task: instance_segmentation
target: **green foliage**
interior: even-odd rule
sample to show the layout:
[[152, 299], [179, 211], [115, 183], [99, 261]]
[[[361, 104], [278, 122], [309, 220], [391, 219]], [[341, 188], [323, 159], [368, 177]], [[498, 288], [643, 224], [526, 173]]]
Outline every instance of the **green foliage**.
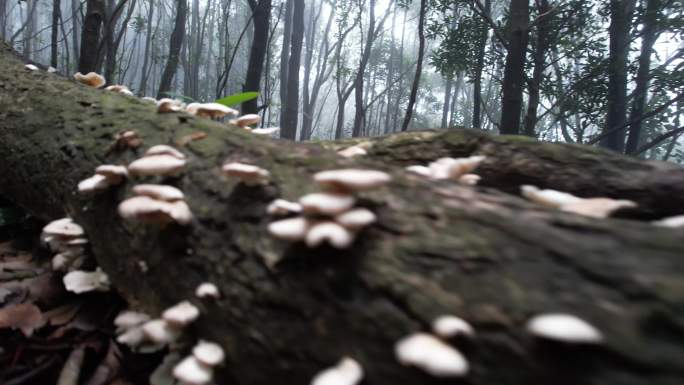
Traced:
[[21, 223], [25, 220], [25, 216], [19, 209], [12, 207], [0, 207], [0, 226], [4, 226], [13, 225]]
[[244, 92], [227, 96], [217, 100], [216, 99], [216, 103], [222, 104], [226, 106], [232, 106], [257, 98], [260, 94], [257, 92]]

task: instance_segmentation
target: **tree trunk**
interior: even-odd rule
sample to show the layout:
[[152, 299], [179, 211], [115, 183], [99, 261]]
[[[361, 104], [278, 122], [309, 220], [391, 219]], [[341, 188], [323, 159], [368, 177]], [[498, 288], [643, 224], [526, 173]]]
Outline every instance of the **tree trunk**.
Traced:
[[407, 130], [412, 117], [414, 106], [416, 101], [417, 93], [421, 75], [425, 48], [425, 31], [424, 29], [425, 17], [427, 10], [427, 0], [421, 0], [420, 6], [418, 26], [418, 35], [419, 39], [418, 56], [416, 65], [416, 69], [410, 94], [405, 116], [402, 125], [401, 131], [405, 131]]
[[146, 30], [145, 46], [143, 55], [144, 55], [139, 88], [138, 93], [139, 96], [143, 96], [147, 95], [147, 83], [149, 75], [149, 70], [148, 70], [150, 59], [151, 52], [152, 34], [152, 22], [154, 15], [154, 0], [148, 0], [147, 2], [149, 7], [148, 12], [147, 18], [145, 26]]
[[449, 110], [450, 112], [451, 97], [453, 82], [453, 76], [449, 76], [446, 81], [445, 88], [445, 93], [442, 112], [441, 128], [446, 130], [449, 126], [448, 125]]
[[288, 80], [287, 78], [289, 73], [288, 68], [290, 53], [290, 46], [292, 38], [292, 20], [294, 8], [294, 0], [285, 0], [285, 13], [283, 25], [283, 37], [280, 61], [280, 83], [279, 87], [280, 105], [280, 117], [279, 121], [282, 123], [285, 119], [285, 107], [287, 103], [287, 88]]
[[[484, 20], [482, 20], [481, 25], [482, 30], [478, 44], [478, 51], [474, 76], [473, 77], [473, 123], [472, 128], [481, 129], [481, 108], [482, 104], [481, 87], [482, 77], [484, 66], [484, 58], [488, 40], [489, 28], [489, 24]], [[491, 0], [485, 0], [484, 5], [484, 13], [486, 17], [491, 17]]]
[[284, 107], [285, 111], [281, 125], [281, 138], [295, 140], [297, 131], [299, 107], [300, 102], [299, 97], [299, 74], [304, 31], [304, 11], [305, 5], [304, 0], [292, 0], [294, 4], [292, 19], [292, 38], [290, 46], [291, 50], [289, 56], [287, 82], [287, 99]]
[[157, 95], [157, 99], [165, 97], [167, 92], [171, 91], [171, 84], [176, 72], [178, 65], [180, 52], [183, 44], [185, 33], [185, 26], [187, 14], [187, 0], [177, 0], [177, 5], [175, 22], [170, 41], [170, 46], [168, 58], [162, 74], [159, 89]]
[[98, 48], [100, 40], [100, 31], [104, 20], [105, 10], [105, 5], [104, 0], [87, 0], [86, 5], [86, 11], [81, 38], [78, 71], [84, 74], [91, 72], [97, 71], [98, 52]]
[[[94, 258], [132, 308], [157, 316], [166, 307], [187, 299], [201, 308], [201, 315], [186, 335], [191, 339], [214, 340], [225, 348], [227, 364], [216, 372], [215, 384], [288, 385], [308, 383], [313, 375], [347, 355], [362, 363], [366, 383], [378, 385], [438, 385], [446, 382], [398, 363], [391, 352], [398, 338], [427, 329], [436, 316], [452, 313], [469, 321], [477, 335], [457, 344], [469, 362], [468, 384], [634, 384], [679, 385], [684, 365], [682, 254], [681, 230], [658, 228], [646, 222], [622, 219], [598, 220], [545, 209], [507, 193], [528, 182], [585, 195], [606, 195], [637, 200], [641, 213], [680, 214], [684, 211], [684, 172], [680, 167], [628, 158], [597, 149], [573, 145], [543, 144], [530, 139], [491, 137], [476, 131], [416, 132], [370, 140], [370, 152], [364, 160], [343, 159], [317, 145], [292, 143], [252, 136], [242, 130], [226, 130], [224, 125], [182, 114], [157, 114], [152, 105], [135, 99], [92, 89], [56, 77], [24, 71], [23, 64], [3, 47], [0, 60], [0, 194], [46, 221], [68, 215], [84, 227]], [[275, 198], [293, 199], [317, 189], [310, 183], [313, 171], [359, 166], [390, 171], [395, 179], [381, 191], [362, 194], [361, 204], [378, 213], [378, 223], [364, 230], [350, 250], [313, 249], [274, 240], [267, 235], [265, 208]], [[90, 198], [75, 194], [75, 185], [101, 163], [127, 164], [138, 156], [137, 151], [106, 152], [115, 133], [135, 127], [147, 146], [172, 142], [191, 132], [204, 131], [209, 135], [183, 149], [190, 161], [185, 175], [165, 180], [183, 189], [196, 218], [190, 226], [161, 228], [122, 221], [116, 213], [117, 204], [131, 192], [132, 181]], [[525, 334], [525, 321], [535, 314], [563, 311], [591, 321], [604, 335], [604, 343], [596, 346], [565, 345], [534, 339]], [[437, 183], [407, 175], [401, 167], [443, 156], [465, 156], [475, 154], [489, 156], [479, 172], [488, 188], [475, 188], [445, 181]], [[217, 176], [221, 165], [229, 156], [270, 169], [271, 183], [252, 188]], [[198, 283], [215, 282], [223, 296], [215, 301], [199, 300], [193, 295]]]
[[359, 60], [359, 65], [354, 80], [355, 108], [355, 112], [352, 130], [352, 137], [357, 137], [361, 136], [365, 128], [366, 122], [366, 112], [364, 106], [364, 80], [366, 75], [366, 68], [371, 52], [376, 33], [376, 27], [375, 10], [376, 0], [369, 0], [369, 4], [368, 9], [369, 17], [367, 29], [368, 31]]
[[643, 28], [641, 34], [641, 46], [639, 59], [639, 63], [632, 105], [628, 121], [635, 122], [630, 125], [625, 152], [629, 154], [637, 150], [640, 144], [641, 129], [643, 121], [641, 117], [644, 113], [644, 109], [648, 93], [648, 88], [650, 73], [651, 56], [653, 52], [653, 47], [659, 36], [658, 17], [658, 12], [660, 8], [660, 0], [647, 0], [645, 12], [643, 15]]
[[527, 110], [524, 122], [524, 134], [531, 137], [536, 137], [535, 127], [537, 122], [537, 113], [540, 96], [540, 86], [544, 72], [546, 53], [549, 47], [550, 39], [550, 28], [549, 23], [550, 17], [549, 13], [551, 10], [548, 0], [540, 0], [538, 8], [539, 15], [537, 20], [536, 35], [536, 42], [533, 57], [533, 64], [534, 66], [532, 79], [529, 84], [529, 94]]
[[[610, 39], [609, 44], [608, 89], [606, 122], [603, 133], [612, 132], [615, 128], [624, 126], [626, 122], [627, 98], [627, 59], [629, 51], [629, 35], [632, 14], [636, 0], [610, 0], [610, 7], [611, 22], [609, 28]], [[625, 149], [625, 129], [620, 129], [606, 136], [599, 142], [600, 146], [622, 153]]]
[[520, 119], [523, 101], [523, 90], [525, 74], [525, 60], [528, 36], [529, 10], [529, 0], [512, 0], [510, 7], [508, 27], [508, 48], [502, 88], [502, 110], [500, 128], [501, 134], [518, 134], [520, 130]]
[[[246, 78], [243, 88], [243, 92], [253, 91], [260, 92], [260, 86], [264, 65], [264, 61], [268, 44], [268, 37], [270, 29], [271, 0], [248, 0], [253, 16], [254, 35], [250, 52]], [[249, 101], [242, 103], [242, 113], [257, 113], [257, 100], [256, 98]]]
[[7, 12], [7, 0], [0, 0], [0, 40], [4, 41], [6, 38]]
[[[58, 41], [59, 29], [61, 14], [61, 0], [53, 0], [52, 16], [51, 35], [50, 65], [54, 68], [58, 68], [58, 47], [59, 49]], [[4, 7], [4, 4], [0, 4], [0, 7]]]

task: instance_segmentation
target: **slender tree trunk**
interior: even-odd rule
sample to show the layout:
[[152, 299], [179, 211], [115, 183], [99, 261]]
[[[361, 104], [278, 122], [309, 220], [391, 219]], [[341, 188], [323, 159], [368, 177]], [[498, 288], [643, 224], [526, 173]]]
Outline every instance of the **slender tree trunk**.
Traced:
[[79, 63], [78, 70], [82, 73], [97, 71], [98, 52], [98, 48], [100, 40], [101, 27], [105, 18], [105, 5], [104, 0], [87, 0], [86, 5], [86, 13], [83, 25], [83, 29], [81, 35], [82, 38], [80, 46]]
[[365, 120], [366, 118], [364, 106], [364, 78], [366, 75], [366, 68], [370, 55], [376, 33], [375, 28], [375, 8], [376, 0], [369, 0], [368, 10], [369, 14], [368, 31], [360, 58], [358, 69], [356, 73], [354, 81], [355, 107], [355, 112], [352, 130], [352, 137], [356, 137], [361, 136], [366, 124]]
[[167, 92], [171, 91], [171, 85], [176, 73], [178, 65], [180, 52], [182, 47], [185, 35], [185, 27], [187, 15], [187, 0], [176, 0], [177, 4], [175, 21], [170, 40], [170, 47], [167, 61], [162, 74], [159, 89], [157, 94], [157, 98], [163, 98]]
[[458, 73], [451, 101], [448, 126], [450, 128], [454, 128], [456, 125], [455, 118], [456, 120], [456, 111], [457, 103], [461, 93], [464, 81], [464, 72], [462, 71]]
[[[279, 88], [280, 104], [280, 123], [284, 122], [286, 116], [285, 107], [287, 103], [287, 97], [288, 73], [289, 75], [288, 67], [290, 55], [290, 46], [292, 38], [292, 29], [294, 5], [294, 0], [285, 0], [286, 2], [285, 18], [283, 28], [282, 46], [280, 60], [280, 84]], [[281, 136], [283, 135], [281, 129]]]
[[528, 36], [529, 10], [529, 0], [512, 0], [510, 6], [508, 32], [508, 48], [502, 88], [503, 92], [502, 103], [502, 109], [500, 129], [501, 134], [518, 134], [520, 129], [520, 118], [522, 110], [523, 96], [523, 89], [525, 73], [525, 60]]
[[6, 0], [0, 0], [0, 40], [4, 41], [6, 38], [7, 12], [7, 5], [8, 1]]
[[[58, 39], [60, 22], [61, 14], [61, 0], [53, 0], [52, 16], [51, 35], [50, 65], [54, 68], [58, 68]], [[4, 4], [0, 4], [0, 7], [4, 8]]]
[[[406, 28], [402, 28], [401, 38], [400, 41], [399, 57], [398, 59], [399, 63], [397, 71], [400, 75], [399, 79], [399, 83], [397, 89], [397, 93], [395, 96], [394, 110], [392, 128], [392, 132], [396, 132], [398, 120], [400, 115], [399, 112], [401, 101], [403, 94], [403, 88], [404, 78], [403, 74], [404, 62], [404, 52], [405, 34]], [[402, 25], [406, 25], [407, 19], [407, 11], [408, 10], [404, 9], [403, 21]]]
[[532, 79], [529, 84], [529, 94], [527, 110], [524, 122], [524, 134], [531, 137], [536, 137], [535, 128], [537, 121], [537, 113], [540, 96], [540, 86], [544, 72], [546, 53], [549, 47], [550, 29], [549, 22], [550, 16], [548, 13], [551, 9], [548, 0], [539, 0], [538, 13], [540, 15], [537, 20], [536, 35], [536, 42], [533, 57], [533, 64], [534, 66]]
[[448, 76], [446, 81], [445, 88], [445, 93], [442, 111], [441, 129], [448, 129], [448, 119], [450, 108], [451, 102], [451, 98], [453, 82], [453, 76]]
[[643, 27], [641, 35], [641, 46], [639, 59], [639, 63], [632, 105], [628, 121], [635, 122], [630, 125], [625, 152], [628, 154], [635, 152], [640, 144], [640, 139], [643, 120], [639, 118], [643, 115], [648, 93], [651, 57], [653, 51], [653, 47], [659, 35], [658, 26], [658, 11], [660, 8], [660, 0], [646, 0], [646, 6], [645, 13], [642, 14], [643, 18]]
[[386, 103], [387, 105], [384, 120], [384, 128], [383, 132], [387, 135], [390, 131], [390, 128], [392, 105], [393, 84], [396, 56], [395, 34], [394, 34], [396, 23], [397, 10], [398, 6], [393, 10], [392, 21], [390, 30], [389, 53], [389, 59], [387, 65], [388, 68], [386, 86], [388, 89], [386, 96]]
[[[609, 44], [608, 89], [606, 122], [603, 133], [611, 132], [615, 128], [624, 126], [626, 122], [627, 98], [627, 59], [629, 51], [629, 33], [635, 0], [610, 0], [610, 8], [611, 22], [609, 28], [610, 40]], [[622, 153], [625, 149], [625, 129], [620, 129], [604, 137], [600, 142], [600, 146]]]
[[[480, 26], [481, 30], [480, 34], [480, 38], [478, 42], [478, 50], [474, 75], [473, 76], [473, 100], [472, 127], [476, 129], [481, 129], [481, 108], [482, 104], [481, 87], [484, 65], [484, 61], [489, 32], [489, 24], [484, 20], [482, 20]], [[485, 0], [484, 5], [484, 12], [487, 17], [491, 16], [491, 0]]]
[[281, 137], [288, 139], [295, 140], [297, 131], [299, 106], [300, 102], [299, 97], [299, 75], [304, 29], [304, 12], [305, 4], [304, 0], [292, 0], [294, 4], [292, 22], [292, 35], [290, 55], [288, 65], [287, 86], [287, 98], [285, 106], [285, 113], [283, 121], [281, 124]]
[[317, 9], [315, 0], [310, 9], [308, 17], [309, 21], [306, 28], [305, 35], [305, 47], [306, 47], [304, 63], [304, 76], [302, 92], [303, 96], [302, 107], [302, 127], [300, 133], [300, 141], [308, 140], [310, 133], [312, 117], [311, 115], [313, 108], [310, 101], [311, 96], [310, 85], [313, 62], [313, 55], [315, 43], [316, 31], [318, 27], [318, 22], [322, 7], [322, 1], [318, 2]]
[[[254, 35], [250, 52], [246, 78], [243, 88], [243, 92], [252, 91], [259, 92], [267, 47], [270, 28], [271, 6], [271, 0], [249, 0], [250, 8], [253, 14]], [[249, 101], [242, 103], [242, 113], [257, 113], [257, 100], [256, 98]]]
[[80, 63], [80, 42], [82, 26], [81, 24], [80, 9], [80, 4], [78, 0], [70, 0], [71, 12], [71, 19], [72, 31], [71, 35], [72, 41], [72, 46], [74, 61], [76, 64], [76, 68], [78, 71], [78, 63]]
[[424, 27], [427, 4], [427, 0], [421, 0], [420, 6], [418, 26], [418, 35], [419, 39], [418, 56], [416, 65], [416, 69], [410, 94], [405, 116], [403, 121], [401, 130], [406, 131], [411, 120], [415, 103], [422, 70], [425, 47], [425, 32]]
[[147, 83], [149, 74], [148, 70], [150, 59], [151, 52], [152, 34], [153, 31], [152, 26], [152, 22], [154, 15], [154, 0], [147, 0], [148, 7], [149, 7], [145, 26], [146, 30], [145, 44], [142, 70], [141, 73], [140, 83], [138, 91], [138, 95], [143, 96], [147, 94]]

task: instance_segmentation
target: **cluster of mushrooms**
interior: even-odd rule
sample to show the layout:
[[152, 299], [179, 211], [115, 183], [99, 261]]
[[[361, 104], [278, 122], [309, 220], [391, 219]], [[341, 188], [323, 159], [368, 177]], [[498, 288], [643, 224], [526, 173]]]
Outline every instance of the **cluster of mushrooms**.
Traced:
[[302, 196], [297, 203], [280, 199], [271, 203], [267, 209], [268, 213], [272, 215], [285, 215], [296, 214], [297, 216], [271, 222], [268, 227], [269, 233], [277, 238], [291, 242], [304, 241], [308, 247], [313, 248], [327, 243], [333, 247], [340, 249], [348, 248], [352, 243], [360, 230], [376, 221], [376, 215], [371, 211], [362, 207], [355, 207], [357, 200], [356, 193], [377, 189], [385, 185], [391, 180], [390, 175], [382, 171], [357, 169], [341, 169], [318, 172], [314, 176], [314, 182], [325, 191]]
[[485, 156], [471, 156], [466, 158], [454, 158], [446, 157], [438, 159], [427, 166], [419, 165], [414, 165], [406, 167], [406, 171], [424, 177], [435, 179], [448, 179], [455, 180], [461, 183], [469, 185], [474, 185], [479, 182], [480, 176], [471, 172], [480, 165], [486, 158]]

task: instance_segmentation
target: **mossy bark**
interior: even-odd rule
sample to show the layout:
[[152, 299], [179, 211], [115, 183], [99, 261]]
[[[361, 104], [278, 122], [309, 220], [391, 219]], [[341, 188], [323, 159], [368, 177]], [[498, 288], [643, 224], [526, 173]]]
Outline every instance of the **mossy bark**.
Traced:
[[[85, 87], [40, 71], [30, 72], [4, 47], [0, 60], [0, 193], [45, 220], [69, 215], [85, 227], [96, 259], [131, 306], [154, 314], [185, 298], [199, 305], [203, 316], [188, 330], [189, 336], [217, 341], [227, 350], [227, 363], [217, 376], [217, 384], [305, 384], [319, 370], [349, 355], [363, 364], [367, 385], [450, 383], [398, 365], [393, 355], [393, 342], [412, 332], [428, 329], [431, 321], [441, 314], [456, 314], [475, 326], [477, 337], [456, 343], [472, 365], [464, 384], [681, 384], [684, 373], [684, 249], [681, 230], [662, 229], [635, 219], [597, 220], [543, 209], [516, 196], [518, 183], [531, 183], [592, 195], [618, 195], [638, 201], [642, 208], [635, 216], [681, 213], [681, 194], [661, 203], [667, 192], [682, 191], [682, 170], [633, 160], [586, 147], [545, 144], [513, 137], [490, 137], [468, 131], [412, 133], [371, 140], [370, 156], [345, 160], [319, 144], [300, 144], [258, 137], [211, 121], [182, 114], [157, 114], [154, 106], [134, 98]], [[275, 240], [266, 234], [265, 205], [277, 197], [293, 200], [316, 189], [310, 178], [315, 171], [344, 167], [367, 167], [389, 171], [395, 179], [386, 189], [363, 194], [359, 203], [377, 212], [380, 222], [363, 232], [350, 250], [312, 249]], [[136, 179], [94, 197], [78, 196], [75, 185], [101, 163], [128, 164], [150, 144], [172, 144], [184, 135], [203, 130], [209, 136], [182, 149], [189, 157], [188, 169], [181, 177]], [[171, 183], [184, 191], [196, 217], [191, 226], [161, 228], [122, 221], [115, 210], [136, 182]], [[590, 321], [606, 335], [605, 344], [598, 347], [560, 346], [533, 339], [524, 330], [525, 321], [537, 313], [569, 312]], [[402, 166], [447, 155], [462, 156], [481, 153], [490, 156], [481, 170], [485, 187], [472, 188], [449, 182], [430, 182], [405, 174]], [[228, 159], [256, 164], [271, 171], [270, 185], [250, 188], [221, 176], [220, 165]], [[145, 141], [142, 149], [107, 153], [116, 132], [135, 128]], [[217, 283], [223, 295], [219, 301], [199, 301], [192, 293], [204, 281]]]

